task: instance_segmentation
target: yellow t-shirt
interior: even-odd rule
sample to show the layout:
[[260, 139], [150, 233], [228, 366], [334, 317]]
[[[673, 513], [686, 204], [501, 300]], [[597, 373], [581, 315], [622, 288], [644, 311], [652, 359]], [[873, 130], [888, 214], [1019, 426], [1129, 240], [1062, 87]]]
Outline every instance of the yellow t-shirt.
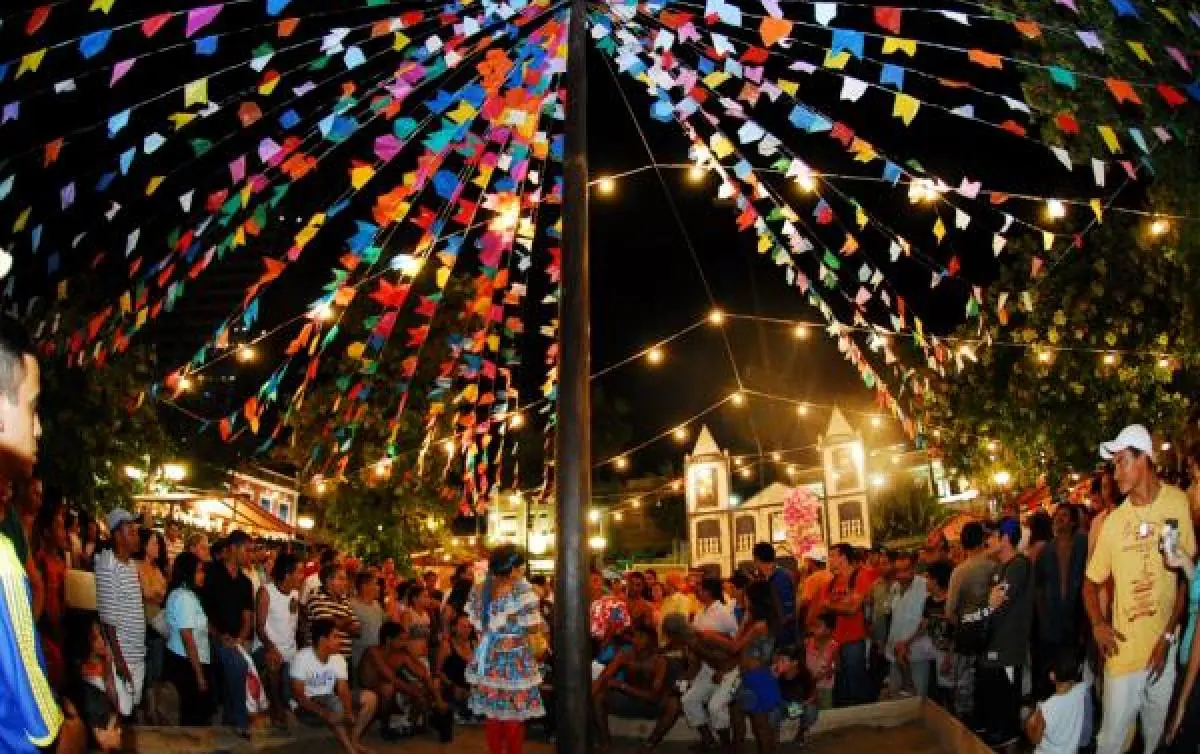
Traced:
[[1087, 578], [1094, 583], [1103, 583], [1112, 575], [1114, 584], [1113, 626], [1126, 639], [1118, 643], [1118, 653], [1107, 659], [1105, 669], [1108, 674], [1119, 675], [1144, 670], [1156, 644], [1165, 631], [1173, 609], [1177, 583], [1177, 575], [1166, 567], [1159, 546], [1165, 519], [1173, 518], [1179, 522], [1179, 549], [1190, 557], [1196, 554], [1196, 541], [1186, 495], [1176, 487], [1163, 483], [1157, 496], [1149, 505], [1135, 506], [1128, 500], [1107, 515], [1086, 571]]
[[677, 592], [665, 598], [662, 605], [661, 613], [664, 616], [674, 613], [680, 613], [685, 615], [690, 619], [694, 617], [698, 611], [698, 603], [692, 595]]

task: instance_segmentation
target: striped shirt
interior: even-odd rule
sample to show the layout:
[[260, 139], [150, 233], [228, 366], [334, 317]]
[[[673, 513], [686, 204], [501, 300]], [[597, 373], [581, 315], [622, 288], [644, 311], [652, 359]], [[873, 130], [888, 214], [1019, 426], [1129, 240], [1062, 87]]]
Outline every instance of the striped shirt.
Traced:
[[113, 627], [123, 657], [128, 664], [143, 663], [146, 653], [146, 620], [136, 562], [132, 560], [122, 563], [112, 550], [104, 550], [95, 557], [95, 576], [97, 609], [101, 622]]
[[[338, 598], [328, 593], [322, 586], [310, 596], [306, 606], [308, 622], [310, 626], [314, 621], [322, 619], [332, 620], [336, 622], [344, 620], [358, 623], [355, 613], [348, 599], [344, 597]], [[353, 647], [353, 637], [344, 632], [342, 636], [339, 653], [343, 655], [348, 663], [352, 661]], [[307, 642], [311, 647], [311, 634], [307, 637]]]

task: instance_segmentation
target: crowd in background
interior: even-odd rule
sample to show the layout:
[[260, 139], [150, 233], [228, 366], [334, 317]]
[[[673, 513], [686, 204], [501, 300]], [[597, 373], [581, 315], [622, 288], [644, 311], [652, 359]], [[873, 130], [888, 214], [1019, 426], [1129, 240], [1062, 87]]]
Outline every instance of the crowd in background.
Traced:
[[[1200, 739], [1200, 634], [1194, 630], [1200, 605], [1195, 533], [1200, 453], [1188, 454], [1189, 494], [1159, 478], [1150, 432], [1134, 424], [1099, 449], [1106, 465], [1095, 477], [1093, 503], [967, 523], [953, 542], [940, 530], [920, 552], [861, 551], [844, 543], [808, 552], [802, 563], [784, 562], [767, 542], [753, 547], [753, 565], [724, 581], [699, 572], [671, 570], [592, 575], [589, 619], [593, 654], [592, 720], [601, 746], [608, 747], [610, 716], [654, 719], [646, 748], [656, 747], [681, 716], [699, 733], [702, 748], [731, 752], [751, 729], [759, 752], [772, 753], [786, 722], [806, 732], [822, 710], [911, 694], [935, 699], [999, 749], [1027, 736], [1040, 754], [1064, 754], [1082, 749], [1117, 754], [1138, 738], [1144, 751], [1196, 754]], [[526, 577], [524, 556], [512, 547], [496, 548], [479, 574], [464, 563], [445, 581], [432, 572], [404, 582], [389, 562], [370, 567], [331, 548], [300, 554], [289, 544], [258, 543], [239, 530], [216, 541], [115, 508], [99, 522], [71, 512], [33, 477], [38, 438], [38, 367], [29, 341], [0, 321], [0, 673], [0, 752], [76, 754], [88, 744], [113, 752], [129, 725], [168, 722], [163, 691], [175, 689], [180, 725], [223, 724], [248, 737], [252, 719], [267, 716], [277, 726], [327, 725], [347, 754], [367, 752], [362, 737], [373, 724], [389, 740], [429, 727], [448, 742], [456, 725], [483, 723], [490, 754], [521, 754], [527, 719], [544, 717], [553, 730], [554, 590], [545, 576]], [[92, 574], [95, 610], [68, 607], [69, 583], [80, 574]]]

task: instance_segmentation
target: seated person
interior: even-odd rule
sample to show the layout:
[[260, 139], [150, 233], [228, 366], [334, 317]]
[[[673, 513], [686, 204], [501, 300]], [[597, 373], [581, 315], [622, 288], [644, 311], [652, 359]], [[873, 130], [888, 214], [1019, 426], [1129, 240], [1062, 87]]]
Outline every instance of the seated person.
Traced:
[[340, 653], [343, 637], [330, 619], [317, 619], [310, 624], [312, 646], [299, 651], [290, 666], [292, 697], [298, 705], [297, 719], [308, 724], [323, 723], [330, 727], [345, 754], [372, 754], [361, 742], [363, 733], [374, 717], [378, 701], [374, 692], [368, 689], [359, 689], [352, 694], [345, 657]]
[[679, 698], [668, 687], [668, 663], [665, 657], [657, 651], [657, 629], [648, 623], [639, 623], [633, 627], [632, 646], [621, 651], [606, 667], [598, 679], [593, 682], [592, 697], [593, 720], [599, 732], [599, 747], [602, 752], [612, 745], [608, 723], [608, 714], [626, 718], [657, 720], [655, 728], [642, 748], [646, 752], [656, 747], [678, 719], [681, 709]]
[[359, 670], [360, 685], [366, 689], [372, 689], [384, 699], [387, 710], [382, 717], [385, 728], [385, 737], [390, 739], [411, 731], [393, 731], [388, 725], [392, 714], [397, 711], [396, 695], [404, 698], [413, 714], [409, 718], [413, 728], [418, 730], [417, 719], [428, 715], [444, 739], [449, 741], [447, 717], [452, 725], [449, 707], [439, 696], [439, 686], [430, 673], [427, 662], [417, 655], [425, 644], [423, 639], [412, 639], [403, 626], [390, 621], [381, 628], [379, 645], [369, 648], [363, 656]]
[[778, 724], [782, 724], [785, 720], [798, 720], [799, 728], [795, 738], [798, 743], [803, 743], [809, 730], [815, 725], [819, 714], [818, 687], [816, 681], [808, 669], [804, 650], [798, 647], [787, 647], [776, 652], [771, 670], [778, 680], [784, 702], [777, 717]]
[[681, 705], [690, 726], [697, 730], [705, 748], [716, 748], [717, 742], [714, 733], [720, 738], [724, 749], [729, 750], [733, 745], [731, 729], [731, 705], [738, 683], [738, 657], [725, 642], [716, 642], [695, 631], [683, 613], [672, 613], [664, 616], [662, 628], [670, 650], [685, 650], [687, 665], [680, 686], [682, 694]]
[[89, 739], [94, 747], [104, 752], [115, 752], [121, 749], [122, 732], [118, 712], [116, 683], [109, 658], [108, 646], [98, 620], [94, 619], [89, 627], [87, 656], [80, 667], [80, 684], [77, 696], [82, 717], [88, 729]]
[[465, 671], [473, 659], [476, 649], [473, 628], [466, 613], [457, 613], [447, 624], [449, 629], [442, 638], [438, 654], [437, 662], [444, 699], [464, 722], [471, 720], [473, 716], [467, 703], [470, 695], [471, 688], [465, 677]]

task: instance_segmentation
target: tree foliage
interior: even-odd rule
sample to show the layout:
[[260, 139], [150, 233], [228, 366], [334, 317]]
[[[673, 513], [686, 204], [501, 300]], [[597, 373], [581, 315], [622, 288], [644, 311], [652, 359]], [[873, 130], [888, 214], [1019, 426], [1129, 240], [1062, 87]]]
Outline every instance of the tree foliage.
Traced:
[[[1197, 319], [1200, 314], [1200, 229], [1195, 222], [1172, 220], [1156, 233], [1150, 228], [1156, 216], [1193, 214], [1200, 201], [1200, 161], [1195, 151], [1200, 133], [1200, 119], [1191, 103], [1173, 111], [1146, 89], [1141, 108], [1115, 104], [1095, 79], [1087, 81], [1089, 97], [1054, 83], [1045, 70], [1035, 70], [1023, 82], [1027, 101], [1042, 113], [1072, 112], [1085, 127], [1079, 136], [1065, 136], [1048, 117], [1041, 125], [1045, 141], [1071, 149], [1078, 172], [1091, 169], [1083, 155], [1139, 162], [1141, 155], [1126, 137], [1128, 127], [1139, 127], [1153, 146], [1139, 183], [1126, 182], [1123, 171], [1110, 169], [1107, 186], [1113, 205], [1143, 211], [1140, 216], [1106, 210], [1082, 238], [1082, 245], [1047, 255], [1030, 240], [1010, 245], [1012, 261], [989, 291], [983, 324], [969, 323], [954, 335], [984, 342], [933, 397], [929, 421], [949, 463], [975, 479], [988, 479], [1000, 468], [1014, 475], [1014, 484], [1027, 486], [1045, 474], [1052, 481], [1070, 470], [1089, 470], [1096, 462], [1096, 445], [1130, 422], [1141, 422], [1168, 438], [1182, 429], [1198, 387]], [[1081, 28], [1095, 28], [1107, 41], [1103, 54], [1085, 48], [1073, 35], [1055, 32], [1027, 42], [1021, 54], [1064, 69], [1129, 80], [1170, 80], [1164, 45], [1179, 44], [1179, 31], [1148, 6], [1139, 24], [1116, 18], [1106, 0], [1078, 0], [1078, 17], [1058, 5], [1018, 0], [1018, 16], [1060, 26], [1065, 12]], [[1095, 124], [1113, 124], [1129, 151], [1114, 157], [1100, 139]], [[1140, 62], [1125, 40], [1141, 41], [1163, 64], [1152, 68]], [[1080, 229], [1092, 222], [1092, 209], [1075, 205], [1066, 221]], [[1160, 145], [1150, 129], [1165, 124], [1172, 141]], [[1034, 277], [1031, 259], [1045, 256], [1045, 271]], [[998, 299], [1008, 291], [1006, 307]]]
[[871, 505], [872, 541], [879, 543], [884, 543], [924, 536], [947, 517], [947, 511], [938, 501], [924, 482], [910, 482], [901, 484], [882, 493]]

